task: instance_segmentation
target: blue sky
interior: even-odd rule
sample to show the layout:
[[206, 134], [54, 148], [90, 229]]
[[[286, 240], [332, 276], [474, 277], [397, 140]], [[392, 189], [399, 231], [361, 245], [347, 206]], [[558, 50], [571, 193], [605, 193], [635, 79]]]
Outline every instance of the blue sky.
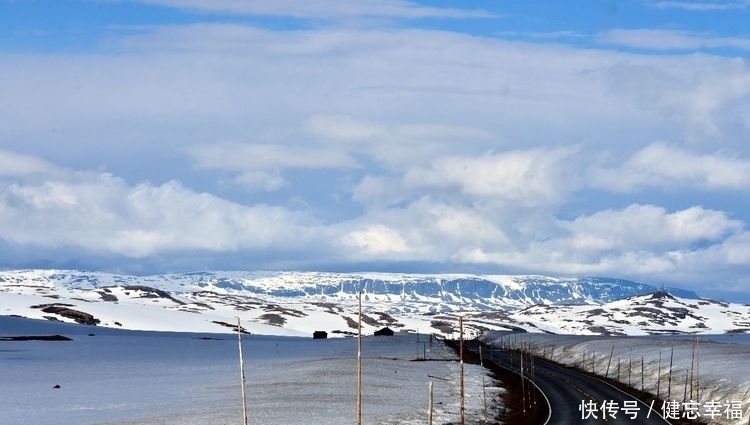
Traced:
[[284, 269], [354, 271], [533, 273], [569, 276], [610, 276], [678, 286], [743, 300], [750, 291], [750, 243], [748, 197], [750, 189], [750, 63], [750, 2], [658, 0], [565, 2], [507, 1], [432, 2], [343, 0], [212, 0], [70, 1], [0, 0], [0, 267], [65, 267], [133, 273], [151, 273], [205, 269]]

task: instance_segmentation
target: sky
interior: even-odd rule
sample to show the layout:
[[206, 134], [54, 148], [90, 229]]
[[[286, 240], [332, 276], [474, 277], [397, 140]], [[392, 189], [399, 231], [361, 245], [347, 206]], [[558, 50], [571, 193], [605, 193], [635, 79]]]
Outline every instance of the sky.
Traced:
[[615, 277], [692, 289], [701, 294], [750, 299], [750, 139], [750, 1], [653, 0], [558, 2], [537, 1], [267, 0], [0, 0], [0, 268], [69, 268], [139, 274], [202, 270], [293, 270], [521, 274]]

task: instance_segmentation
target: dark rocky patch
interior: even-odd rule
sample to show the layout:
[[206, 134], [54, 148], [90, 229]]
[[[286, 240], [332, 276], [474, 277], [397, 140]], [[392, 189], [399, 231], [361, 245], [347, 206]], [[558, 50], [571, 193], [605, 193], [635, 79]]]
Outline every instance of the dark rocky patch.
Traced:
[[431, 326], [436, 329], [446, 334], [451, 334], [455, 332], [454, 323], [442, 320], [431, 320]]
[[343, 313], [344, 309], [340, 306], [336, 304], [332, 303], [318, 302], [312, 302], [309, 304], [320, 307], [325, 308], [327, 313], [337, 315], [335, 314]]
[[[235, 332], [237, 332], [237, 325], [235, 324], [231, 324], [226, 322], [220, 321], [213, 321], [211, 322], [231, 329]], [[247, 331], [245, 328], [240, 326], [240, 332], [244, 334], [251, 334], [251, 332]]]
[[347, 323], [348, 327], [353, 329], [357, 329], [360, 327], [359, 326], [358, 322], [351, 318], [347, 316], [342, 316], [343, 318]]
[[266, 313], [258, 317], [262, 320], [267, 324], [280, 327], [283, 327], [287, 320], [282, 316], [278, 314], [274, 313]]
[[60, 335], [43, 335], [41, 336], [20, 336], [0, 337], [0, 341], [72, 341], [71, 338]]
[[609, 329], [603, 326], [591, 326], [593, 327], [589, 327], [589, 330], [594, 333], [605, 336], [624, 336], [627, 335], [623, 332], [618, 331], [611, 329]]
[[375, 313], [379, 316], [379, 321], [384, 322], [392, 326], [401, 327], [405, 326], [403, 324], [397, 323], [398, 321], [387, 313], [383, 312], [379, 312]]
[[365, 314], [362, 314], [362, 322], [369, 325], [374, 326], [379, 326], [380, 322], [376, 319], [372, 317]]
[[112, 291], [108, 291], [100, 290], [102, 291], [97, 291], [103, 301], [108, 302], [117, 302], [118, 298], [114, 295], [110, 293]]
[[307, 314], [301, 311], [289, 308], [287, 308], [274, 304], [266, 304], [263, 308], [264, 311], [269, 312], [276, 312], [280, 314], [299, 318], [308, 316]]
[[178, 304], [182, 305], [185, 303], [175, 298], [172, 295], [165, 291], [151, 287], [142, 285], [127, 285], [122, 288], [128, 291], [137, 291], [141, 292], [140, 298], [161, 298], [168, 299]]
[[39, 309], [46, 313], [55, 314], [71, 319], [80, 324], [91, 325], [97, 325], [101, 321], [90, 314], [69, 308], [72, 304], [44, 304], [42, 305], [32, 306], [32, 308]]

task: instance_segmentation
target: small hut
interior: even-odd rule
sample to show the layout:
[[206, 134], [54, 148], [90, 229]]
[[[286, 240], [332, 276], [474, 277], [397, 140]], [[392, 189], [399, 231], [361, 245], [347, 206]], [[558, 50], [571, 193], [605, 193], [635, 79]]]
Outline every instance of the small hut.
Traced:
[[383, 328], [374, 332], [374, 335], [377, 336], [392, 336], [394, 335], [394, 331], [387, 327], [386, 327], [384, 328]]
[[326, 339], [327, 337], [327, 332], [325, 331], [314, 331], [313, 335], [313, 339]]

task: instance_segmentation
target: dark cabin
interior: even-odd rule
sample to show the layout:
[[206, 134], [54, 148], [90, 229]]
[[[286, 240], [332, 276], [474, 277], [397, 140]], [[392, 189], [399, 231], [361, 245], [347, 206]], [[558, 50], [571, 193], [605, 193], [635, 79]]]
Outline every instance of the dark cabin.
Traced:
[[313, 339], [327, 339], [327, 332], [325, 331], [314, 331], [313, 335]]
[[392, 336], [394, 335], [394, 331], [387, 327], [386, 327], [374, 332], [374, 335], [377, 336]]

